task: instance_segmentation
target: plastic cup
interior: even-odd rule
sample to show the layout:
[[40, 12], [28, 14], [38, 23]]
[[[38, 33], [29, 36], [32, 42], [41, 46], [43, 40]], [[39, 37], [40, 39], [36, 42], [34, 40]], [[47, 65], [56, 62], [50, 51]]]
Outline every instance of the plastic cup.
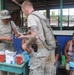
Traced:
[[4, 54], [0, 54], [0, 62], [4, 62], [5, 58], [5, 55]]
[[21, 65], [23, 61], [22, 55], [16, 55], [16, 62], [17, 64]]
[[5, 56], [4, 51], [0, 51], [0, 62], [4, 62], [5, 60]]

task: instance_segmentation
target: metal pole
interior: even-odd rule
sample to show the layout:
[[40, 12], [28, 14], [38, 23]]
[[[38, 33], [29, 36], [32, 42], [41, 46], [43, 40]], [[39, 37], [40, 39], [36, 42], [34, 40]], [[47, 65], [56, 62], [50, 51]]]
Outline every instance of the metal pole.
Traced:
[[1, 0], [0, 1], [0, 12], [1, 10]]
[[1, 10], [5, 9], [5, 0], [1, 0]]
[[62, 1], [64, 0], [60, 0], [60, 30], [62, 30]]
[[24, 12], [20, 11], [20, 15], [21, 21], [21, 28], [23, 25], [23, 13]]

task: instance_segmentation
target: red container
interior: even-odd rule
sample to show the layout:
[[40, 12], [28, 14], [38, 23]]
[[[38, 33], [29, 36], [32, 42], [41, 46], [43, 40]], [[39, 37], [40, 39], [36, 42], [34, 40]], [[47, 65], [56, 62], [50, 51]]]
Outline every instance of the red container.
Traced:
[[21, 65], [23, 61], [22, 55], [16, 55], [16, 62], [17, 64]]
[[0, 62], [4, 62], [5, 58], [5, 55], [4, 54], [0, 54]]

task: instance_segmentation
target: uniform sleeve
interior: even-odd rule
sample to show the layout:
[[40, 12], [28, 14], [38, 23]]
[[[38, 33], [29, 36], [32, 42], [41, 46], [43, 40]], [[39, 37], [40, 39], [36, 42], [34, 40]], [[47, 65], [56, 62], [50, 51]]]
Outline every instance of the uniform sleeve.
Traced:
[[12, 20], [11, 23], [13, 29], [17, 27], [16, 26], [14, 22]]
[[27, 22], [28, 26], [29, 27], [33, 26], [37, 26], [37, 23], [35, 17], [33, 15], [29, 15], [28, 18]]

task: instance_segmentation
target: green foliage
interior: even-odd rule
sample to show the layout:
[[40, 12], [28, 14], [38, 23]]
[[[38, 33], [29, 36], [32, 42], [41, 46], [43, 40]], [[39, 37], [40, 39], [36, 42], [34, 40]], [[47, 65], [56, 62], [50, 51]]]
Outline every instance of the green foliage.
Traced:
[[53, 10], [51, 16], [56, 16], [54, 11]]
[[43, 15], [47, 16], [46, 15], [46, 10], [44, 10], [43, 13]]

